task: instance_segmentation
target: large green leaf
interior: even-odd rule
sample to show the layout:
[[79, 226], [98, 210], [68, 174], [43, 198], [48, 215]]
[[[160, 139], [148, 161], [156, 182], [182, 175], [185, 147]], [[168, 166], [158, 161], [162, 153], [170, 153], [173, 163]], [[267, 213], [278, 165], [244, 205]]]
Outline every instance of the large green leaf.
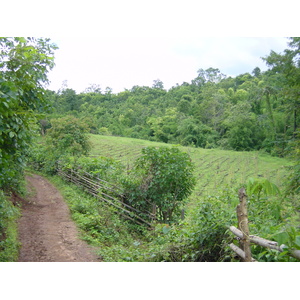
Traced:
[[278, 234], [273, 235], [273, 239], [277, 242], [279, 246], [283, 244], [287, 245], [289, 242], [289, 237], [288, 233], [284, 232], [279, 232], [281, 233], [276, 233]]

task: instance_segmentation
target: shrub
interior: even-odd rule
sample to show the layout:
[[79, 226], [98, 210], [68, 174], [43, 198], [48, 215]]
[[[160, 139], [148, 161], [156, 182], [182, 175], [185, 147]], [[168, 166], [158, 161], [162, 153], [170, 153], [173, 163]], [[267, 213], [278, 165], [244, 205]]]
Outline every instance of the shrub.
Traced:
[[164, 223], [169, 223], [175, 220], [175, 216], [179, 214], [179, 210], [180, 206], [191, 193], [195, 184], [195, 179], [193, 174], [194, 166], [188, 154], [181, 151], [177, 148], [162, 147], [158, 148], [152, 147], [147, 147], [142, 150], [142, 156], [137, 159], [135, 166], [130, 179], [124, 182], [126, 199], [128, 203], [134, 207], [142, 208], [147, 211], [152, 211], [153, 205], [157, 206], [157, 219]]
[[49, 146], [50, 150], [58, 153], [63, 155], [68, 154], [74, 156], [79, 156], [88, 154], [91, 147], [88, 138], [88, 126], [83, 122], [70, 115], [65, 117], [51, 120], [52, 128], [47, 131], [47, 137], [46, 142]]
[[82, 173], [86, 172], [90, 174], [96, 178], [99, 178], [106, 181], [117, 183], [124, 170], [124, 166], [118, 161], [112, 158], [106, 157], [91, 157], [83, 156], [79, 157], [70, 156], [62, 158], [61, 162], [62, 168], [68, 168], [75, 169], [77, 172]]

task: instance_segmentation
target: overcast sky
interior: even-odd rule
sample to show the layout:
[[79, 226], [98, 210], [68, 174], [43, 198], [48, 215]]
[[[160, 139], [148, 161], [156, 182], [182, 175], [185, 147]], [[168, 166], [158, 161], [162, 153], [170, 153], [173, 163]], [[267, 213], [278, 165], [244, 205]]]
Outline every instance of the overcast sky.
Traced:
[[237, 0], [213, 0], [209, 1], [189, 0], [87, 0], [83, 1], [59, 0], [48, 1], [46, 7], [41, 6], [39, 0], [17, 1], [5, 1], [1, 7], [4, 12], [13, 12], [13, 19], [10, 13], [2, 14], [0, 20], [1, 35], [6, 36], [38, 36], [49, 37], [60, 47], [56, 52], [56, 66], [49, 75], [51, 83], [48, 88], [57, 91], [66, 79], [69, 87], [79, 92], [83, 91], [91, 84], [99, 84], [103, 91], [107, 87], [112, 88], [114, 93], [129, 89], [136, 85], [152, 86], [154, 80], [161, 79], [166, 89], [184, 82], [189, 82], [196, 77], [198, 69], [217, 68], [227, 76], [235, 76], [247, 72], [251, 73], [255, 66], [265, 70], [266, 66], [261, 57], [267, 56], [271, 50], [281, 52], [288, 47], [285, 36], [299, 36], [299, 14], [294, 0], [287, 0], [279, 5], [270, 0], [255, 0], [248, 2]]
[[67, 80], [68, 87], [80, 92], [84, 91], [90, 84], [98, 84], [104, 92], [106, 87], [112, 87], [114, 94], [137, 85], [152, 86], [154, 80], [158, 79], [162, 81], [166, 89], [184, 82], [189, 82], [197, 76], [197, 72], [200, 68], [205, 69], [210, 67], [217, 68], [227, 76], [236, 76], [247, 72], [251, 73], [256, 66], [266, 71], [267, 67], [261, 58], [267, 56], [271, 50], [281, 52], [287, 48], [287, 38], [247, 37], [222, 37], [218, 38], [202, 37], [184, 38], [164, 37], [116, 37], [112, 38], [108, 37], [74, 37], [51, 39], [60, 47], [56, 52], [56, 65], [49, 75], [51, 83], [48, 88], [57, 91], [62, 85], [63, 80]]

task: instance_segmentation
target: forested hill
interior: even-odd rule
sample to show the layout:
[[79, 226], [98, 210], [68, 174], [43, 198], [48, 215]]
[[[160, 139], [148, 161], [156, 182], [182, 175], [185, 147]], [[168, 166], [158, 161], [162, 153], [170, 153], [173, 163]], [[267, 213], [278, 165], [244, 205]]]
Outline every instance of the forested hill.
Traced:
[[[258, 67], [249, 73], [242, 74], [234, 78], [223, 75], [219, 69], [210, 68], [206, 70], [199, 69], [198, 76], [189, 82], [174, 86], [168, 90], [164, 89], [163, 81], [154, 80], [152, 87], [142, 86], [135, 86], [128, 90], [115, 94], [108, 87], [104, 92], [98, 85], [92, 85], [83, 92], [79, 94], [66, 86], [58, 92], [47, 91], [47, 97], [53, 108], [52, 113], [48, 119], [42, 121], [42, 125], [45, 129], [50, 126], [50, 119], [68, 114], [72, 114], [79, 118], [86, 120], [92, 133], [131, 137], [184, 145], [194, 145], [198, 147], [211, 148], [220, 147], [225, 149], [242, 150], [253, 150], [264, 149], [272, 154], [281, 156], [294, 136], [297, 130], [299, 121], [299, 98], [295, 84], [299, 84], [299, 67], [290, 63], [294, 60], [297, 54], [291, 55], [287, 49], [285, 55], [280, 55], [274, 52], [264, 59], [271, 68], [263, 73]], [[297, 42], [297, 38], [293, 38], [291, 44]]]

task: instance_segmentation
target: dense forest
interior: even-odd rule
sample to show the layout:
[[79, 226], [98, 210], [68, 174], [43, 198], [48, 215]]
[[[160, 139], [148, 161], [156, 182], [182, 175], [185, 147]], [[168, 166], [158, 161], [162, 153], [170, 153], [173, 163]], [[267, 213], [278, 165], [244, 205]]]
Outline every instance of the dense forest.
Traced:
[[264, 73], [257, 67], [250, 73], [242, 74], [233, 78], [225, 75], [218, 69], [210, 68], [206, 70], [200, 69], [196, 78], [166, 90], [162, 81], [154, 80], [152, 87], [144, 86], [134, 86], [114, 95], [109, 87], [102, 91], [99, 85], [91, 85], [83, 92], [78, 94], [72, 89], [68, 88], [66, 81], [58, 92], [47, 90], [47, 102], [52, 108], [51, 114], [40, 122], [43, 132], [51, 126], [51, 118], [71, 114], [85, 121], [89, 125], [91, 133], [107, 135], [130, 137], [183, 145], [192, 145], [196, 147], [231, 149], [239, 151], [262, 150], [277, 156], [283, 156], [287, 154], [290, 148], [290, 142], [294, 140], [299, 126], [299, 94], [298, 90], [299, 80], [298, 52], [299, 40], [294, 38], [289, 42], [293, 50], [286, 50], [285, 54], [281, 55], [274, 52], [264, 59], [270, 69]]

